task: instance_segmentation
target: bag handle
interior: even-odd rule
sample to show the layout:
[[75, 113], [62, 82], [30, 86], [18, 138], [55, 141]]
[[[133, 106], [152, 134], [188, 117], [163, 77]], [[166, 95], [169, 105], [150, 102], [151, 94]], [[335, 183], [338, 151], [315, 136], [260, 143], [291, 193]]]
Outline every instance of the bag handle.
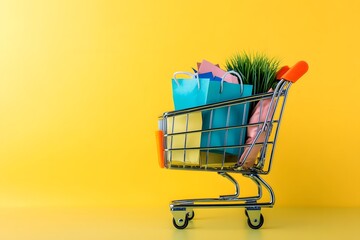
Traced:
[[240, 97], [243, 93], [243, 83], [242, 78], [239, 73], [233, 70], [226, 72], [223, 76], [221, 81], [220, 88], [220, 93], [222, 93], [223, 89], [223, 83], [225, 79], [226, 76], [232, 73], [233, 74], [237, 76], [239, 80], [240, 88], [241, 89], [240, 92]]
[[177, 85], [180, 86], [180, 85], [177, 78], [176, 77], [177, 75], [182, 74], [190, 76], [192, 78], [193, 78], [197, 79], [198, 87], [199, 90], [200, 88], [200, 82], [198, 76], [198, 74], [196, 73], [192, 74], [194, 73], [182, 71], [177, 71], [179, 72], [175, 72], [173, 75], [173, 78]]

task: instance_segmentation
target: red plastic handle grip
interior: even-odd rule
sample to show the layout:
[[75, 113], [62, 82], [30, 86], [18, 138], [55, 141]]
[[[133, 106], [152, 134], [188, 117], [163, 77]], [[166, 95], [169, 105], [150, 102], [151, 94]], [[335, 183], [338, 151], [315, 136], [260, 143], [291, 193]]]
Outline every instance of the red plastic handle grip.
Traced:
[[156, 132], [156, 137], [158, 157], [158, 161], [160, 168], [164, 168], [165, 163], [164, 160], [164, 136], [163, 131], [159, 130], [157, 131]]
[[276, 79], [278, 80], [282, 79], [282, 77], [290, 68], [288, 66], [284, 66], [279, 70], [277, 71], [276, 75]]
[[300, 61], [297, 63], [292, 67], [285, 73], [283, 74], [281, 78], [294, 83], [308, 71], [308, 64], [304, 61]]

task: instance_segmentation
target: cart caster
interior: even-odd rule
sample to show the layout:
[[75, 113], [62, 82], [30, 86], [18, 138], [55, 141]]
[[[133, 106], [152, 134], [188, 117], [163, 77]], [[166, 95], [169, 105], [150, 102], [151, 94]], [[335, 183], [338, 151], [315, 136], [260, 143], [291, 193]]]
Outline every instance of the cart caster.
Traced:
[[264, 222], [264, 218], [260, 211], [260, 209], [252, 210], [245, 209], [245, 215], [246, 215], [248, 219], [247, 222], [250, 228], [254, 229], [258, 229], [261, 228]]
[[195, 215], [193, 210], [191, 209], [193, 208], [180, 208], [172, 207], [171, 210], [173, 217], [173, 224], [175, 228], [180, 229], [185, 229], [188, 225], [189, 221], [193, 219]]
[[184, 229], [188, 226], [188, 222], [189, 220], [187, 216], [183, 219], [182, 218], [175, 220], [177, 219], [173, 218], [173, 224], [175, 228], [180, 229]]

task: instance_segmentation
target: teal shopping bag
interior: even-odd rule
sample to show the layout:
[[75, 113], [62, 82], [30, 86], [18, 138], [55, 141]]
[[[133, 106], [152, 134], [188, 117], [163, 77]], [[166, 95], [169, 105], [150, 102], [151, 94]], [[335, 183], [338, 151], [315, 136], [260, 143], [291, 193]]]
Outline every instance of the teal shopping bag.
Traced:
[[[219, 108], [213, 110], [205, 111], [202, 114], [203, 123], [202, 124], [202, 130], [207, 130], [202, 133], [201, 140], [201, 147], [217, 147], [217, 150], [212, 150], [209, 152], [214, 152], [225, 153], [238, 156], [241, 156], [244, 149], [236, 146], [245, 144], [246, 136], [246, 127], [238, 127], [247, 124], [250, 105], [249, 103], [245, 103]], [[219, 94], [214, 93], [218, 97], [215, 99], [213, 98], [209, 99], [209, 103], [221, 102], [238, 98], [243, 97], [251, 96], [252, 92], [252, 85], [243, 85], [242, 92], [240, 84], [233, 84], [224, 82], [222, 90]], [[212, 95], [216, 88], [210, 90], [209, 95]], [[218, 128], [230, 128], [225, 130], [215, 130]], [[220, 85], [219, 81], [218, 84], [214, 83], [212, 85]], [[225, 146], [230, 148], [221, 148]]]
[[[209, 96], [210, 82], [210, 78], [198, 78], [197, 74], [194, 74], [186, 72], [176, 72], [172, 81], [172, 87], [173, 99], [175, 110], [179, 110], [205, 105], [209, 101], [208, 96]], [[190, 78], [182, 79], [178, 79], [175, 77], [179, 74], [184, 74], [190, 76]]]
[[[223, 81], [213, 81], [209, 78], [198, 78], [198, 76], [190, 73], [182, 72], [176, 72], [172, 81], [173, 100], [176, 110], [200, 106], [213, 103], [236, 99], [241, 97], [250, 96], [252, 92], [252, 85], [247, 85], [230, 83]], [[200, 147], [218, 147], [217, 151], [224, 151], [221, 147], [226, 146], [239, 145], [244, 144], [246, 135], [246, 129], [216, 130], [217, 131], [211, 129], [223, 127], [243, 125], [247, 123], [249, 107], [248, 103], [240, 105], [229, 107], [226, 107], [202, 112], [202, 130], [210, 130], [201, 134], [201, 140]], [[240, 155], [241, 148], [227, 148], [224, 152], [236, 155]], [[191, 77], [187, 79], [177, 79], [176, 74], [186, 74]], [[241, 81], [240, 75], [233, 71], [225, 74], [223, 80], [227, 74], [233, 73], [238, 76], [239, 80]]]

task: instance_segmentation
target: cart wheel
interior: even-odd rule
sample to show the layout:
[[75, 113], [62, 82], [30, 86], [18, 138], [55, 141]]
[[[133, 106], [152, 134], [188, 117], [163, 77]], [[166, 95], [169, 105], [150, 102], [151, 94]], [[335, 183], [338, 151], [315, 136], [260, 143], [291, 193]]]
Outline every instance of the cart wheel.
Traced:
[[193, 219], [195, 215], [193, 209], [190, 213], [189, 211], [186, 216], [187, 216], [187, 218], [189, 221]]
[[254, 229], [258, 229], [262, 227], [260, 226], [262, 226], [264, 222], [264, 218], [262, 214], [260, 214], [260, 218], [258, 223], [257, 225], [253, 225], [251, 222], [249, 217], [248, 216], [248, 221], [247, 221], [250, 228]]
[[174, 220], [176, 219], [174, 217], [173, 220], [173, 224], [175, 228], [180, 229], [185, 229], [188, 225], [188, 218], [186, 215], [185, 219]]

